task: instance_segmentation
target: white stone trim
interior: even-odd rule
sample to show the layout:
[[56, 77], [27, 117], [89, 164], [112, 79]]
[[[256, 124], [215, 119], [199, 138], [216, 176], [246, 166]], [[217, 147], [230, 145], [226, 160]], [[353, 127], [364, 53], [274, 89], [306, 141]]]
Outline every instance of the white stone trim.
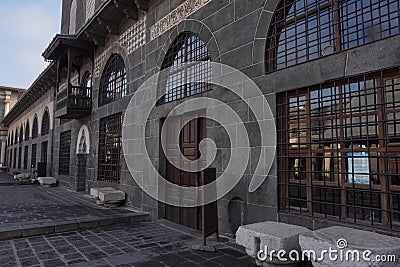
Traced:
[[151, 33], [151, 38], [152, 40], [169, 30], [180, 23], [181, 21], [185, 19], [198, 10], [206, 5], [212, 1], [210, 0], [187, 0], [159, 21], [153, 25], [150, 29]]

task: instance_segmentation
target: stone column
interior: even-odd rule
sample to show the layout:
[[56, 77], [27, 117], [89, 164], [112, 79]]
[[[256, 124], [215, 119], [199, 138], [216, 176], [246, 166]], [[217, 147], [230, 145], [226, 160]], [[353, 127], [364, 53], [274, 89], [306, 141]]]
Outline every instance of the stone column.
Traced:
[[5, 159], [6, 161], [5, 157], [7, 140], [7, 136], [1, 136], [1, 147], [0, 162], [4, 167], [5, 163]]

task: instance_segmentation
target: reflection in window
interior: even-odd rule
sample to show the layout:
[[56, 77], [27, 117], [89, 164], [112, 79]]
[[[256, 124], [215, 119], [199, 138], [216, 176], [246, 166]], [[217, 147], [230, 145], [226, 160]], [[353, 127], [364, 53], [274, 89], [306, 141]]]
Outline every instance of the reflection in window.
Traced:
[[395, 35], [400, 33], [399, 22], [399, 0], [393, 0], [384, 1], [374, 0], [369, 1], [359, 0], [340, 1], [336, 0], [309, 1], [299, 0], [282, 0], [274, 15], [269, 34], [267, 50], [267, 64], [269, 71], [278, 70], [325, 56], [337, 52]]
[[193, 95], [209, 90], [211, 86], [206, 82], [211, 80], [212, 72], [210, 62], [210, 57], [205, 43], [198, 37], [192, 33], [184, 33], [179, 36], [175, 42], [170, 48], [163, 64], [162, 69], [170, 68], [168, 76], [164, 82], [166, 83], [165, 91], [164, 102], [170, 102], [185, 97]]
[[283, 93], [278, 99], [279, 174], [280, 180], [280, 208], [284, 210], [308, 213], [320, 216], [337, 216], [341, 219], [351, 219], [355, 224], [360, 220], [373, 224], [382, 223], [389, 226], [399, 220], [398, 197], [400, 193], [400, 133], [399, 129], [400, 123], [396, 116], [399, 112], [400, 73], [395, 69], [374, 74], [355, 77]]

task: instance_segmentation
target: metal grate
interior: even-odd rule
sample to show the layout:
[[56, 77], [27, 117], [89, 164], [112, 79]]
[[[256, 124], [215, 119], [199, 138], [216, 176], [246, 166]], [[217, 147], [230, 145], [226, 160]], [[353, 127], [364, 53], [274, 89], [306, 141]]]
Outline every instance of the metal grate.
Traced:
[[275, 13], [270, 29], [267, 48], [267, 66], [269, 71], [277, 70], [312, 60], [320, 57], [392, 36], [400, 33], [399, 18], [399, 11], [400, 5], [398, 0], [389, 0], [385, 1], [373, 0], [363, 1], [357, 0], [342, 1], [338, 0], [304, 1], [283, 0]]
[[[162, 69], [171, 68], [166, 81], [166, 88], [163, 102], [169, 102], [206, 91], [211, 88], [207, 81], [211, 81], [212, 73], [210, 58], [206, 44], [198, 37], [192, 33], [182, 33], [170, 48], [162, 66]], [[194, 81], [206, 81], [206, 82], [192, 82]]]
[[29, 121], [26, 122], [25, 133], [25, 141], [28, 141], [30, 137], [30, 128]]
[[285, 211], [309, 214], [315, 216], [330, 217], [354, 223], [388, 226], [400, 225], [400, 210], [399, 206], [400, 190], [400, 122], [397, 117], [400, 110], [400, 72], [396, 70], [366, 75], [283, 93], [279, 98], [278, 111], [280, 209]]
[[38, 137], [38, 120], [36, 116], [35, 116], [33, 121], [32, 132], [32, 139], [34, 139]]
[[98, 180], [116, 183], [120, 182], [121, 165], [122, 135], [122, 114], [118, 113], [101, 119], [100, 122], [99, 145], [98, 172]]
[[36, 168], [37, 151], [37, 144], [32, 144], [32, 148], [31, 163], [31, 168]]
[[18, 144], [18, 130], [17, 128], [15, 133], [14, 140], [14, 144]]
[[23, 167], [26, 171], [28, 168], [28, 146], [25, 146], [24, 151], [24, 167]]
[[124, 61], [121, 56], [117, 54], [113, 54], [107, 62], [102, 75], [100, 83], [100, 89], [99, 106], [102, 106], [124, 97], [127, 96], [127, 81], [126, 70]]
[[9, 164], [10, 168], [14, 165], [12, 164], [13, 162], [13, 149], [10, 149], [9, 156]]
[[20, 130], [19, 137], [19, 141], [20, 145], [24, 140], [23, 127], [23, 126], [21, 124]]
[[22, 160], [22, 147], [19, 147], [18, 160], [18, 169], [21, 169], [22, 165], [21, 166]]
[[58, 173], [61, 175], [69, 175], [70, 159], [71, 138], [71, 131], [67, 131], [60, 134], [60, 140], [59, 161], [59, 169]]
[[14, 148], [14, 152], [13, 163], [13, 168], [16, 169], [17, 165], [17, 148]]
[[50, 119], [48, 110], [45, 110], [42, 121], [41, 134], [43, 136], [49, 134], [50, 123]]

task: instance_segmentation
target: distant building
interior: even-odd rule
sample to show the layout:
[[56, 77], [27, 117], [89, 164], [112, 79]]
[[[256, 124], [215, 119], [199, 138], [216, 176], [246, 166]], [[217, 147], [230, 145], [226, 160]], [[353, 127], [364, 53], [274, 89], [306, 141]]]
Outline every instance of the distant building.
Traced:
[[[19, 99], [26, 91], [25, 89], [16, 88], [5, 86], [0, 85], [0, 120], [2, 121], [3, 119], [9, 112]], [[8, 128], [1, 124], [0, 129], [0, 164], [5, 166], [6, 151], [8, 131]]]
[[[95, 187], [112, 186], [127, 192], [126, 204], [150, 213], [153, 220], [165, 219], [197, 229], [201, 227], [201, 211], [197, 208], [184, 208], [167, 205], [148, 196], [133, 179], [127, 166], [122, 147], [122, 124], [129, 102], [142, 83], [160, 70], [194, 61], [221, 62], [244, 72], [260, 89], [267, 99], [275, 117], [277, 129], [277, 154], [269, 158], [274, 163], [263, 184], [253, 193], [248, 190], [260, 151], [260, 138], [256, 136], [258, 120], [250, 111], [246, 102], [220, 88], [201, 83], [174, 87], [175, 81], [187, 81], [188, 74], [200, 79], [210, 74], [209, 64], [202, 64], [203, 68], [176, 68], [159, 92], [161, 100], [154, 108], [146, 133], [147, 149], [153, 166], [172, 183], [190, 187], [199, 184], [200, 173], [187, 173], [174, 167], [165, 157], [160, 144], [160, 129], [171, 110], [185, 100], [205, 96], [220, 100], [236, 110], [250, 135], [251, 159], [240, 182], [227, 194], [218, 200], [218, 215], [207, 223], [218, 224], [220, 234], [233, 235], [240, 224], [270, 220], [300, 225], [313, 229], [334, 225], [344, 225], [400, 235], [400, 51], [399, 0], [371, 1], [203, 0], [95, 0], [63, 0], [61, 33], [56, 35], [42, 55], [50, 64], [2, 121], [8, 128], [7, 163], [13, 171], [30, 172], [34, 167], [43, 175], [54, 176], [62, 185], [82, 191]], [[185, 157], [192, 159], [199, 157], [199, 144], [205, 137], [215, 140], [219, 152], [211, 166], [218, 178], [230, 161], [230, 143], [222, 127], [214, 123], [207, 123], [201, 118], [184, 125], [186, 114], [179, 115], [167, 133], [174, 134], [182, 125], [181, 149]], [[145, 185], [162, 195], [170, 195], [147, 177], [142, 177]]]

